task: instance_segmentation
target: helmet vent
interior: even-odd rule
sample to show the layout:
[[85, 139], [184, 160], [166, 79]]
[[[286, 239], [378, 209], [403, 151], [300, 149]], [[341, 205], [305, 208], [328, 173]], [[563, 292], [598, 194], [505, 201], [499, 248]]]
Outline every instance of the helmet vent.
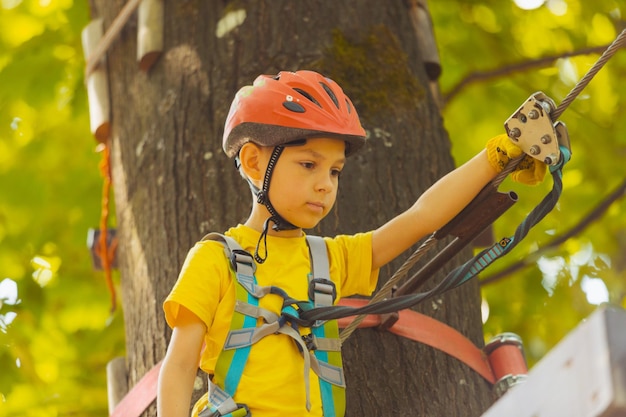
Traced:
[[346, 99], [346, 104], [347, 110], [349, 114], [352, 113], [352, 107], [349, 101], [347, 100]]
[[299, 113], [303, 113], [306, 111], [304, 107], [298, 103], [293, 101], [285, 101], [282, 103], [285, 108], [293, 112]]
[[320, 82], [320, 84], [329, 96], [334, 103], [337, 108], [338, 110], [339, 108], [339, 103], [337, 98], [335, 94], [329, 86], [324, 83]]
[[317, 105], [317, 106], [321, 108], [322, 107], [318, 101], [312, 96], [307, 92], [299, 88], [292, 88], [310, 101]]

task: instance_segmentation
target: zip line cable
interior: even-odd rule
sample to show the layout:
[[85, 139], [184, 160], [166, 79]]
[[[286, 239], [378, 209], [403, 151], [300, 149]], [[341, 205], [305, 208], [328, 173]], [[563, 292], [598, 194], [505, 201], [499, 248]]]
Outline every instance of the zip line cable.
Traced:
[[609, 46], [588, 72], [583, 77], [574, 87], [551, 114], [552, 121], [556, 121], [561, 115], [580, 93], [589, 83], [596, 74], [617, 51], [626, 44], [626, 30], [625, 28]]

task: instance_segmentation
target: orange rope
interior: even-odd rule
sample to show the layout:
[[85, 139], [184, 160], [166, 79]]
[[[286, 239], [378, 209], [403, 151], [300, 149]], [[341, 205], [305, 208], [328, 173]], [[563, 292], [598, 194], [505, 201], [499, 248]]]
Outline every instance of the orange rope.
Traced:
[[103, 270], [105, 274], [106, 283], [111, 296], [111, 314], [116, 310], [116, 293], [112, 277], [112, 265], [114, 260], [117, 243], [117, 239], [113, 240], [110, 249], [107, 244], [108, 230], [109, 206], [109, 201], [111, 186], [110, 151], [107, 143], [102, 143], [101, 148], [102, 158], [99, 166], [103, 179], [102, 201], [100, 223], [100, 232], [99, 241], [96, 249], [101, 261]]

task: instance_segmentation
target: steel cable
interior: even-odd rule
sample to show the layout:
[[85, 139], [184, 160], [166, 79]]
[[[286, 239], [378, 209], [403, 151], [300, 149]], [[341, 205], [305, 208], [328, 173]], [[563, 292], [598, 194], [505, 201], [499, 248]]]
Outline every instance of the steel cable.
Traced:
[[556, 121], [580, 93], [589, 83], [596, 74], [617, 51], [626, 44], [626, 28], [618, 36], [608, 47], [592, 67], [574, 87], [551, 114], [551, 120]]

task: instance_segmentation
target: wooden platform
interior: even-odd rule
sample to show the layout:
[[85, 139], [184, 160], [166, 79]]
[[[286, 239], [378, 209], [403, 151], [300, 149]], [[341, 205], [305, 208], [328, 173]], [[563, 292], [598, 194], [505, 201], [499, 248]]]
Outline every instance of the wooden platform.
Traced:
[[611, 417], [626, 416], [626, 310], [613, 307], [604, 307], [599, 309], [577, 327], [531, 369], [525, 382], [513, 387], [498, 400], [482, 417]]

